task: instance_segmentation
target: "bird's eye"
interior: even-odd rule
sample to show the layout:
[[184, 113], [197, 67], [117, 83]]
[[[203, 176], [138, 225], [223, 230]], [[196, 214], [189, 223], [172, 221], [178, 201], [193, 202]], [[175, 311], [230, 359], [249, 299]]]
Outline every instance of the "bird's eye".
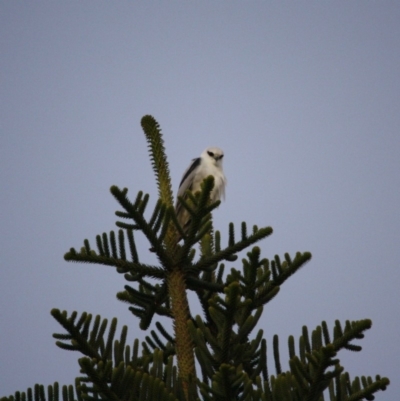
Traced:
[[214, 153], [210, 151], [207, 151], [208, 155], [211, 157], [215, 156], [214, 155]]
[[221, 154], [219, 158], [222, 159], [224, 157], [223, 153], [222, 156]]

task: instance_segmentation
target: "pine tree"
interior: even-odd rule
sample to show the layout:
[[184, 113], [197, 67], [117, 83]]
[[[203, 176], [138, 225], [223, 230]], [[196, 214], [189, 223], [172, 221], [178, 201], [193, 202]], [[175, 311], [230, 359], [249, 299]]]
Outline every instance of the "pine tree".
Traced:
[[[156, 400], [181, 401], [203, 400], [210, 401], [256, 400], [271, 401], [320, 401], [328, 398], [332, 401], [374, 399], [375, 392], [386, 389], [388, 378], [355, 377], [352, 381], [337, 357], [340, 350], [360, 351], [361, 347], [351, 342], [364, 337], [364, 332], [371, 327], [371, 320], [336, 322], [331, 333], [325, 320], [310, 333], [304, 325], [296, 350], [294, 336], [289, 336], [289, 371], [281, 368], [278, 337], [273, 336], [272, 359], [261, 329], [253, 333], [265, 306], [278, 294], [280, 286], [312, 258], [309, 252], [269, 259], [261, 257], [260, 248], [253, 245], [272, 234], [272, 228], [254, 226], [249, 233], [246, 223], [242, 223], [239, 236], [231, 222], [226, 246], [222, 245], [221, 234], [213, 229], [212, 212], [220, 203], [209, 203], [209, 196], [213, 188], [213, 176], [204, 180], [201, 191], [180, 200], [192, 217], [187, 232], [182, 230], [175, 215], [169, 170], [159, 124], [150, 116], [144, 116], [142, 122], [158, 187], [158, 200], [149, 218], [145, 217], [149, 196], [139, 192], [133, 202], [128, 197], [128, 190], [112, 186], [110, 191], [123, 209], [115, 214], [122, 220], [117, 222], [118, 231], [96, 236], [96, 251], [86, 239], [79, 252], [72, 248], [64, 255], [67, 261], [114, 266], [129, 284], [117, 295], [118, 299], [129, 304], [129, 309], [140, 322], [141, 330], [148, 330], [154, 316], [162, 316], [172, 321], [173, 333], [158, 321], [141, 345], [137, 339], [131, 345], [127, 344], [127, 326], [117, 336], [117, 319], [108, 320], [85, 312], [80, 315], [54, 309], [50, 312], [66, 332], [53, 335], [59, 348], [80, 352], [80, 375], [73, 386], [63, 386], [61, 392], [63, 401], [77, 401], [101, 399], [112, 401]], [[41, 384], [0, 401], [58, 401], [60, 394], [58, 382], [45, 388]], [[135, 231], [142, 231], [159, 261], [158, 266], [141, 263], [135, 241]], [[237, 253], [250, 247], [241, 270], [232, 268], [226, 272], [224, 264], [237, 260]], [[203, 316], [191, 316], [188, 292], [195, 293], [202, 307]], [[275, 374], [269, 375], [267, 361], [274, 362]], [[182, 238], [181, 245], [176, 243], [177, 231]]]

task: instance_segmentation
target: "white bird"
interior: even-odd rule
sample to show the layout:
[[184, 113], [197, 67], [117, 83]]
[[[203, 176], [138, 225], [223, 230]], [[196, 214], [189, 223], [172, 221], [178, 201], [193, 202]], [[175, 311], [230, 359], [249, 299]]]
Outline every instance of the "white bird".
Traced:
[[192, 162], [183, 175], [179, 188], [176, 201], [175, 210], [179, 224], [186, 231], [190, 222], [190, 217], [187, 211], [177, 197], [185, 197], [186, 190], [190, 190], [193, 194], [201, 190], [201, 182], [210, 175], [214, 177], [214, 186], [210, 196], [211, 202], [215, 202], [218, 200], [225, 198], [225, 187], [227, 184], [227, 180], [224, 174], [222, 166], [222, 162], [224, 154], [220, 148], [216, 147], [209, 147], [203, 151], [199, 158], [192, 159]]

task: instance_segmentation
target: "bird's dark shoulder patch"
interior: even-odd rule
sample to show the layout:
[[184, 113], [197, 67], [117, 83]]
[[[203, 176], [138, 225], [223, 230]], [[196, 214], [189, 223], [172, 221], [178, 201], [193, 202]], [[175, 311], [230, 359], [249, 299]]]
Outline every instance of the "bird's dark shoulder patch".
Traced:
[[192, 160], [192, 164], [191, 165], [187, 170], [184, 175], [181, 181], [179, 186], [183, 185], [182, 184], [188, 176], [192, 173], [195, 168], [199, 166], [201, 162], [201, 158], [200, 157]]

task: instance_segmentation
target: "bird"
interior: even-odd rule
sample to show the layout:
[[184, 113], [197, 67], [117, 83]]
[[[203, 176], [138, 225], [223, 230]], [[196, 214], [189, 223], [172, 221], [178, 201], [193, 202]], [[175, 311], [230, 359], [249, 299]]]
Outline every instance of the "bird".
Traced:
[[[212, 203], [225, 198], [225, 188], [227, 184], [227, 180], [224, 174], [222, 163], [224, 155], [223, 151], [217, 147], [208, 147], [201, 153], [200, 157], [192, 159], [191, 163], [184, 173], [178, 189], [177, 198], [175, 206], [175, 212], [179, 223], [182, 228], [186, 232], [190, 223], [190, 216], [188, 212], [183, 206], [178, 197], [186, 198], [186, 191], [190, 190], [193, 194], [201, 190], [201, 184], [206, 177], [213, 176], [214, 178], [214, 186], [210, 194], [210, 200]], [[178, 234], [177, 241], [178, 243], [181, 238]]]

